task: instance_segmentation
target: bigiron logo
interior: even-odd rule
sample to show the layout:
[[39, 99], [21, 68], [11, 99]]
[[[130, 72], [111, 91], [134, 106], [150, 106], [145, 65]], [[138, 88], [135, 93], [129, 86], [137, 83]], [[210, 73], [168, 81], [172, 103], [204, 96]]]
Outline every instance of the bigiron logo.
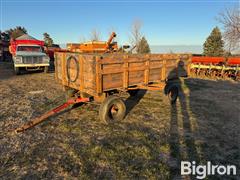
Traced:
[[234, 165], [225, 165], [227, 166], [221, 165], [213, 165], [209, 160], [206, 165], [196, 165], [196, 162], [194, 161], [191, 162], [187, 161], [181, 161], [181, 175], [192, 175], [196, 176], [197, 179], [203, 179], [211, 175], [236, 175], [236, 166]]

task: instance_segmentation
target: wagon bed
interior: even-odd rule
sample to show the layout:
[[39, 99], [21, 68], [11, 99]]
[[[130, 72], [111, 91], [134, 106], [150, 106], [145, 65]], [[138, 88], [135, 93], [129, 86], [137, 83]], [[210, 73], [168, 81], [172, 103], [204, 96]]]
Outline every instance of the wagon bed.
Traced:
[[126, 91], [133, 89], [141, 89], [162, 88], [166, 81], [176, 79], [183, 76], [187, 76], [190, 66], [191, 54], [150, 54], [146, 55], [126, 54], [107, 54], [103, 55], [89, 54], [58, 52], [55, 56], [55, 72], [56, 78], [64, 87], [68, 87], [74, 89], [92, 96], [97, 100], [103, 96], [108, 92], [115, 90]]

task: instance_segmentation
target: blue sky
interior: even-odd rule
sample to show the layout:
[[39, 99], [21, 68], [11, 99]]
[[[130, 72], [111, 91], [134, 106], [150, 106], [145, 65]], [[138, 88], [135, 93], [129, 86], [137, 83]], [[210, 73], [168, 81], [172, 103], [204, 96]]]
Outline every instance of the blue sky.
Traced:
[[101, 37], [104, 41], [107, 37], [112, 28], [117, 32], [119, 44], [128, 44], [129, 40], [129, 33], [132, 22], [136, 19], [141, 20], [143, 24], [142, 31], [151, 45], [202, 45], [214, 26], [220, 25], [216, 19], [219, 12], [227, 8], [239, 5], [239, 1], [201, 0], [196, 1], [158, 0], [140, 0], [108, 1], [110, 0], [101, 1], [61, 0], [63, 1], [51, 0], [27, 0], [23, 1], [11, 0], [1, 0], [1, 30], [5, 30], [17, 26], [23, 26], [27, 29], [29, 34], [37, 38], [42, 39], [43, 32], [48, 32], [56, 43], [78, 42], [84, 38], [88, 41], [90, 32], [94, 27], [101, 32]]

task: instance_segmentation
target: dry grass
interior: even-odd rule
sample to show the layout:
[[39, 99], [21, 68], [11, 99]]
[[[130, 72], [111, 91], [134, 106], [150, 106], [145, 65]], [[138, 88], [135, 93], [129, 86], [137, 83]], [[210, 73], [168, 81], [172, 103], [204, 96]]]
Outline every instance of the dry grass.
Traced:
[[[51, 108], [48, 104], [53, 101], [57, 104], [63, 102], [63, 93], [60, 85], [54, 81], [54, 74], [35, 73], [17, 76], [12, 75], [10, 71], [2, 73], [3, 64], [0, 64], [0, 158], [0, 179], [13, 179], [17, 178], [26, 179], [59, 178], [110, 179], [131, 179], [135, 178], [146, 179], [176, 179], [181, 178], [179, 164], [181, 160], [193, 160], [203, 163], [207, 161], [217, 164], [234, 164], [240, 167], [240, 146], [240, 109], [239, 105], [240, 99], [239, 92], [240, 84], [235, 82], [188, 79], [181, 81], [182, 92], [176, 105], [171, 106], [161, 92], [141, 92], [136, 99], [128, 98], [127, 105], [130, 111], [123, 122], [107, 125], [98, 120], [98, 106], [87, 104], [74, 109], [69, 109], [26, 132], [21, 134], [12, 134], [11, 130]], [[210, 176], [209, 179], [220, 178]]]

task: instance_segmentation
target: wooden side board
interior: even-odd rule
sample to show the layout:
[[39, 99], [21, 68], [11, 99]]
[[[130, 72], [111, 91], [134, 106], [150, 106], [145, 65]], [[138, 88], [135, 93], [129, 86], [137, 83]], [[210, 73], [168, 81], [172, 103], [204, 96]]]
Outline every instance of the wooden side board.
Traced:
[[91, 95], [95, 95], [96, 93], [96, 63], [95, 56], [89, 55], [84, 55], [77, 53], [70, 53], [60, 52], [55, 54], [55, 76], [57, 80], [58, 81], [64, 86], [65, 86], [76, 89], [89, 94]]
[[133, 86], [147, 86], [151, 83], [164, 81], [167, 79], [174, 79], [180, 76], [186, 76], [189, 69], [191, 55], [187, 54], [160, 54], [138, 55], [114, 54], [108, 54], [104, 55], [72, 53], [60, 52], [62, 53], [56, 53], [55, 60], [55, 69], [56, 78], [64, 85], [76, 89], [94, 96], [100, 96], [103, 92], [116, 89], [126, 90]]

